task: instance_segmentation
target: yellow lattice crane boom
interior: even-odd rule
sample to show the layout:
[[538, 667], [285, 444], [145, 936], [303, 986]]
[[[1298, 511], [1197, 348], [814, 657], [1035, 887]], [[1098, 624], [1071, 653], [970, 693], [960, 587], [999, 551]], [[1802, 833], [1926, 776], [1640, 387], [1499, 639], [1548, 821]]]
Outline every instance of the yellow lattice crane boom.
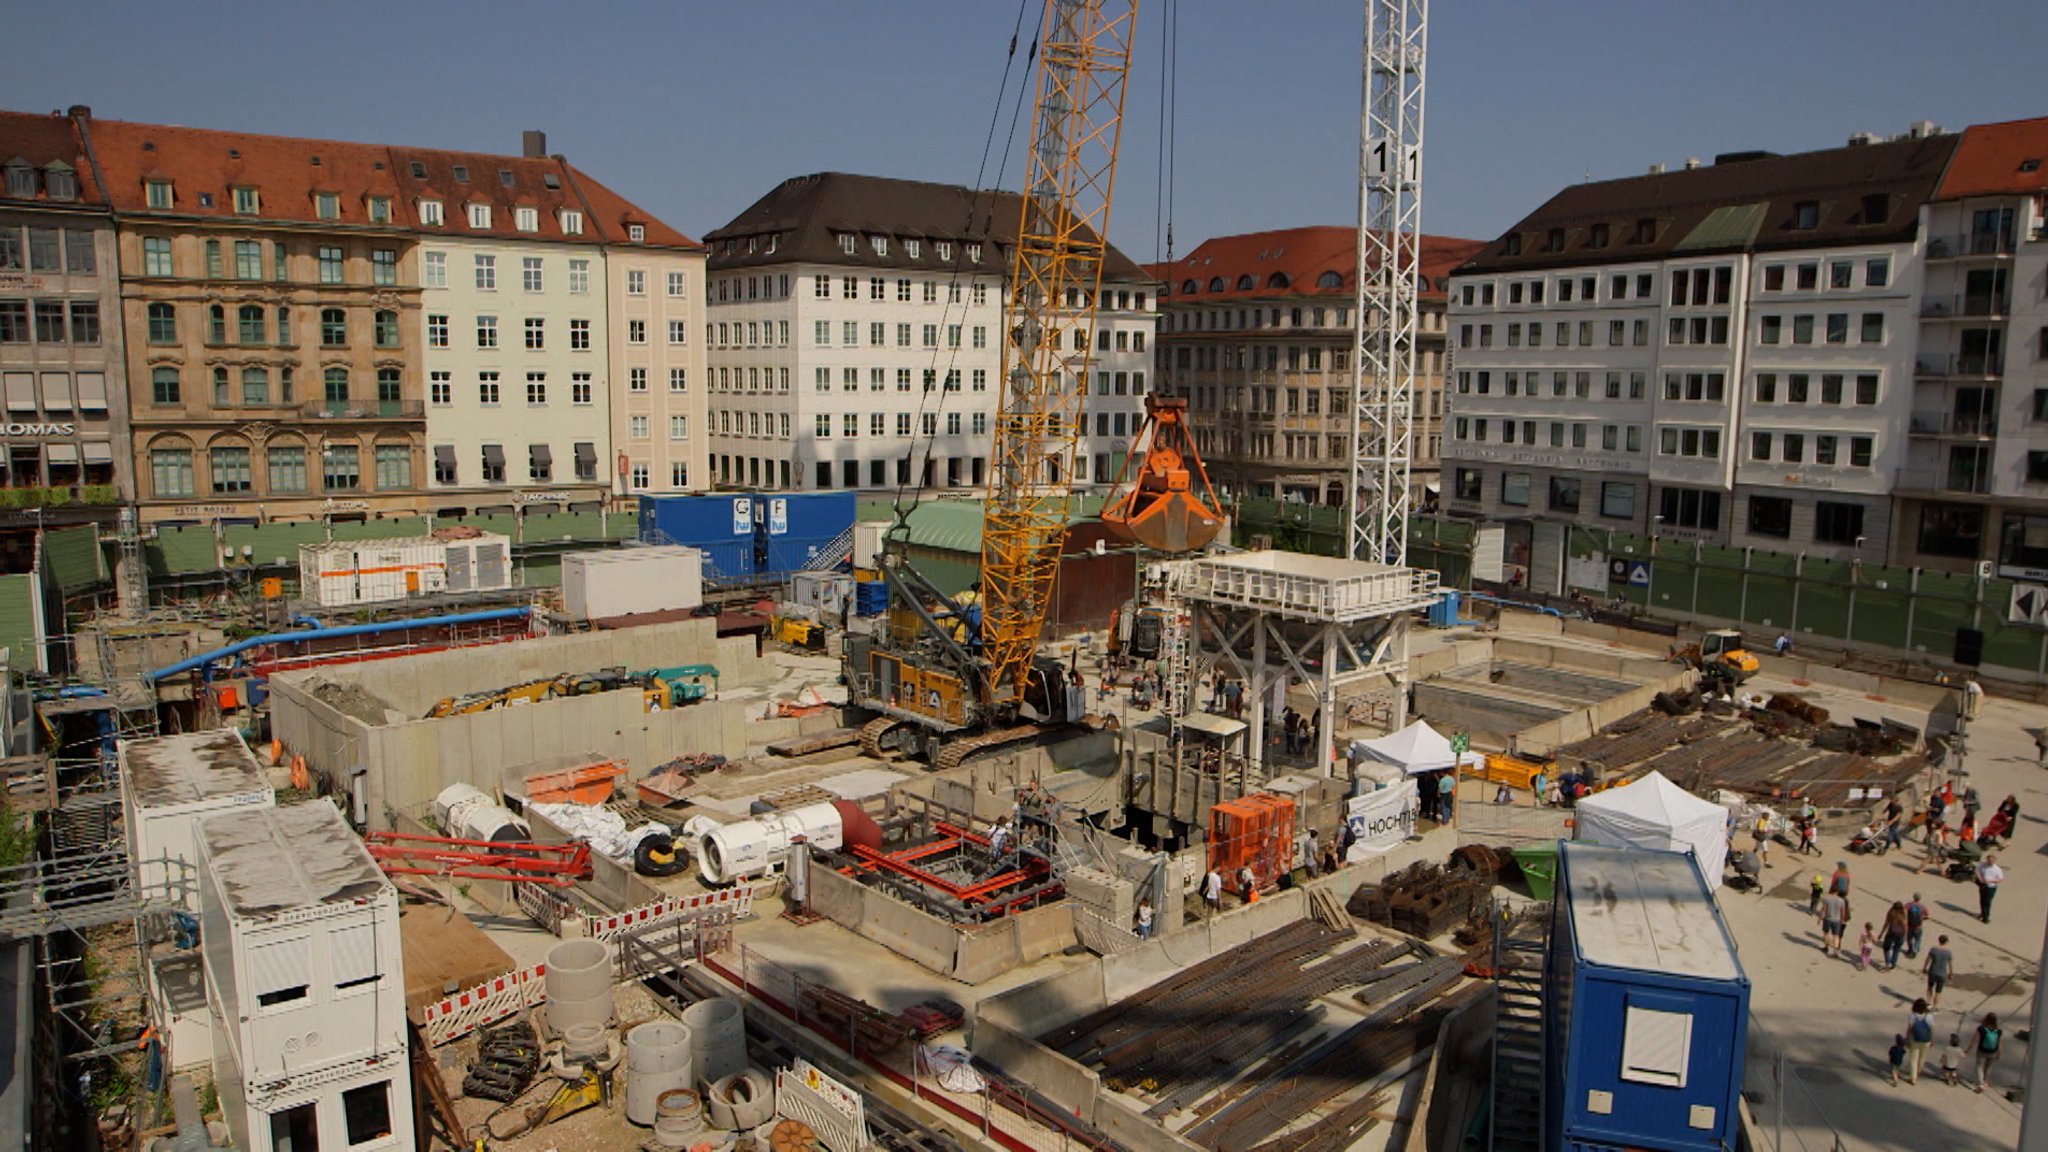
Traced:
[[986, 657], [984, 699], [998, 713], [1013, 713], [1023, 702], [1033, 655], [1049, 611], [1061, 537], [1068, 519], [1075, 448], [1094, 340], [1092, 331], [1103, 267], [1137, 4], [1082, 0], [1055, 0], [1046, 6], [1018, 240], [1014, 250], [1000, 407], [992, 439], [993, 470], [982, 539], [983, 640]]

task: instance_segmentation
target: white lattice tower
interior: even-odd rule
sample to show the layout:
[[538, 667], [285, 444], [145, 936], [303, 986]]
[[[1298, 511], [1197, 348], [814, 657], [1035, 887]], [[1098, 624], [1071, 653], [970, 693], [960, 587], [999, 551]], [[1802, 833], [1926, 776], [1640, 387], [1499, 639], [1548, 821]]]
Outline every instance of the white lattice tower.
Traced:
[[1353, 408], [1353, 452], [1348, 488], [1347, 554], [1353, 559], [1404, 565], [1409, 517], [1420, 265], [1424, 75], [1428, 0], [1367, 0], [1363, 57], [1359, 215], [1356, 278], [1356, 403]]

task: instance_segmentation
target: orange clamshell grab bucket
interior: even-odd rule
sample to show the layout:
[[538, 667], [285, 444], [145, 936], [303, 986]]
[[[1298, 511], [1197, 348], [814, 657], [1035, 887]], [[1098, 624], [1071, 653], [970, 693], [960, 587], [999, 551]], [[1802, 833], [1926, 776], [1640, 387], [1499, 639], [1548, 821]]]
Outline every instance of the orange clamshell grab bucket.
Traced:
[[1147, 395], [1145, 420], [1133, 439], [1133, 449], [1112, 494], [1099, 517], [1121, 539], [1158, 553], [1183, 553], [1206, 548], [1222, 530], [1223, 515], [1185, 420], [1187, 402], [1184, 398]]

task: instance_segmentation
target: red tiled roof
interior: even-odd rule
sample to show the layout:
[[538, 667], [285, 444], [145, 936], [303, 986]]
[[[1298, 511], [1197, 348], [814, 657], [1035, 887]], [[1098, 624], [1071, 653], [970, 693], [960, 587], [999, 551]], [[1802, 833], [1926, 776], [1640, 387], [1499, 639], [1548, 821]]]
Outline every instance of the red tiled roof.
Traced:
[[[71, 119], [64, 115], [35, 114], [0, 111], [0, 165], [20, 157], [41, 171], [51, 162], [60, 160], [76, 171], [79, 190], [78, 200], [69, 202], [103, 207], [104, 200]], [[40, 178], [36, 202], [47, 202]], [[9, 200], [4, 182], [0, 182], [0, 201]]]
[[653, 246], [699, 248], [703, 245], [655, 218], [605, 185], [596, 181], [581, 169], [565, 163], [574, 185], [588, 204], [590, 213], [597, 221], [607, 240], [614, 243], [625, 242], [627, 235], [627, 224], [641, 223], [645, 230], [645, 244]]
[[1967, 127], [1934, 197], [1940, 200], [1993, 195], [2032, 195], [2048, 192], [2048, 117]]
[[[644, 225], [646, 246], [698, 247], [693, 240], [649, 215], [559, 157], [534, 158], [263, 135], [93, 118], [86, 129], [108, 186], [107, 197], [117, 212], [148, 216], [146, 182], [169, 178], [175, 187], [171, 215], [367, 226], [369, 197], [390, 198], [393, 228], [422, 233], [590, 243], [626, 243], [628, 221]], [[0, 112], [0, 162], [46, 138], [75, 138], [70, 119]], [[442, 200], [446, 224], [437, 228], [420, 226], [416, 201], [421, 198]], [[252, 186], [259, 191], [259, 211], [251, 218], [235, 213], [231, 188]], [[320, 220], [314, 194], [335, 193], [341, 197], [339, 221]], [[559, 212], [563, 207], [585, 213], [585, 229], [578, 237], [562, 233]], [[464, 207], [481, 202], [493, 207], [489, 229], [469, 228]], [[537, 209], [537, 231], [520, 232], [513, 208]], [[87, 187], [92, 186], [81, 155], [76, 164]], [[468, 180], [455, 179], [458, 166]]]
[[[1356, 229], [1344, 226], [1312, 226], [1213, 238], [1202, 243], [1182, 259], [1146, 266], [1147, 271], [1169, 287], [1161, 296], [1177, 302], [1189, 299], [1249, 299], [1282, 295], [1349, 297], [1355, 295]], [[1484, 241], [1425, 235], [1421, 239], [1422, 295], [1441, 297], [1448, 274], [1485, 247]]]
[[394, 215], [402, 208], [388, 150], [380, 146], [197, 129], [94, 118], [86, 123], [93, 150], [107, 183], [109, 200], [118, 213], [148, 214], [146, 178], [156, 172], [172, 180], [174, 202], [167, 214], [237, 219], [231, 188], [254, 187], [260, 195], [256, 220], [319, 223], [314, 193], [334, 193], [340, 196], [340, 225], [366, 225], [370, 195], [391, 198]]

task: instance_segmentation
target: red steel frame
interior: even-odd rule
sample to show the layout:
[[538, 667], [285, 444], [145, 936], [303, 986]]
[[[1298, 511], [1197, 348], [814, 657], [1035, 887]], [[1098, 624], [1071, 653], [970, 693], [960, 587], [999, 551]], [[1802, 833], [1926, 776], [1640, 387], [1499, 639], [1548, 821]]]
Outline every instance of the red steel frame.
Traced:
[[387, 874], [422, 875], [535, 883], [564, 888], [591, 876], [589, 845], [580, 841], [545, 845], [471, 840], [376, 831], [363, 835], [369, 854]]
[[941, 838], [915, 847], [887, 853], [860, 845], [849, 846], [848, 852], [859, 864], [871, 869], [890, 872], [955, 898], [965, 905], [983, 910], [1007, 911], [1012, 903], [1035, 898], [1043, 894], [1034, 892], [1014, 900], [1002, 899], [1004, 893], [1021, 885], [1042, 881], [1050, 875], [1049, 865], [1038, 857], [1024, 856], [1022, 867], [1001, 873], [977, 884], [961, 885], [917, 866], [916, 862], [972, 844], [986, 848], [990, 842], [984, 836], [942, 821], [933, 823]]

